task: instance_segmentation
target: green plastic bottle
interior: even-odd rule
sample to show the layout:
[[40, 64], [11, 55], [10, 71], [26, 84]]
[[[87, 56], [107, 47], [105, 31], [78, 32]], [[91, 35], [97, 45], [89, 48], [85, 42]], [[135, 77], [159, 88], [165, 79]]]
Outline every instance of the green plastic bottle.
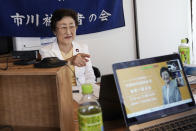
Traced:
[[178, 48], [179, 53], [183, 64], [190, 64], [190, 48], [188, 44], [188, 39], [186, 38], [187, 39], [183, 39], [182, 38], [181, 43]]
[[79, 130], [82, 131], [104, 131], [103, 125], [102, 114], [101, 108], [100, 105], [93, 94], [93, 89], [91, 84], [83, 84], [82, 86], [82, 90], [83, 96], [79, 103], [78, 115], [79, 125]]

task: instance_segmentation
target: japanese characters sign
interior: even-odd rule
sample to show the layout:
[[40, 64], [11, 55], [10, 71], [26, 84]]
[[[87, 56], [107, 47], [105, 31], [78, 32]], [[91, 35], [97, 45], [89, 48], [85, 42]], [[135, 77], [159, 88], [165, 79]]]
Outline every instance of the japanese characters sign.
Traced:
[[77, 32], [78, 35], [83, 34], [93, 33], [107, 30], [120, 27], [125, 26], [124, 17], [123, 11], [122, 0], [64, 0], [9, 0], [0, 0], [0, 36], [7, 36], [26, 37], [24, 36], [31, 37], [49, 37], [54, 36], [50, 28], [50, 24], [53, 11], [60, 8], [67, 8], [75, 10], [78, 14], [79, 26]]

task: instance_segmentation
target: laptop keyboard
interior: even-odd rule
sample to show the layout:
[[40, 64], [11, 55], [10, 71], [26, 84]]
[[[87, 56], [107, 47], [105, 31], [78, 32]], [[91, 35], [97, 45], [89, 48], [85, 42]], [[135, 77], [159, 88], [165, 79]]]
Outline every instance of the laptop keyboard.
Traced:
[[141, 129], [138, 131], [196, 131], [196, 114], [193, 115], [185, 117], [175, 120], [169, 121], [170, 122], [160, 123], [162, 124], [152, 126], [147, 128]]

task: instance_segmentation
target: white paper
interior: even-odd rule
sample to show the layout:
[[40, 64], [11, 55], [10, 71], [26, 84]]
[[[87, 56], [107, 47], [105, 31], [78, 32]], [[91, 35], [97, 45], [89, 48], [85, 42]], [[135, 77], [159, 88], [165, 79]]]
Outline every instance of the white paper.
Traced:
[[[73, 97], [74, 101], [75, 100], [78, 104], [82, 97], [82, 91], [81, 86], [72, 86], [72, 91], [77, 90], [79, 90], [79, 93], [72, 93]], [[92, 84], [93, 86], [93, 94], [98, 100], [99, 96], [100, 86], [96, 84]]]
[[187, 76], [187, 77], [189, 84], [196, 84], [196, 76]]

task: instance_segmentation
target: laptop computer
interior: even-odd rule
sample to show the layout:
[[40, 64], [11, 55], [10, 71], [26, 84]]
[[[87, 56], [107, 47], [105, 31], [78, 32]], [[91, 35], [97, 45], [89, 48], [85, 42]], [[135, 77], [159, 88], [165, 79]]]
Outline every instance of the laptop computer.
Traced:
[[[120, 100], [121, 108], [126, 125], [131, 131], [134, 130], [150, 129], [157, 127], [157, 124], [164, 125], [164, 126], [158, 130], [167, 130], [168, 121], [174, 122], [178, 119], [188, 116], [193, 116], [192, 120], [186, 121], [182, 125], [177, 125], [179, 129], [186, 129], [185, 125], [193, 120], [195, 122], [193, 127], [186, 127], [192, 129], [192, 128], [196, 129], [196, 109], [195, 103], [190, 87], [183, 69], [182, 63], [178, 54], [172, 54], [168, 55], [156, 57], [124, 62], [117, 63], [113, 64], [113, 69], [115, 81], [118, 93]], [[166, 122], [166, 124], [162, 124]]]
[[99, 97], [99, 102], [101, 106], [102, 110], [103, 117], [103, 121], [119, 120], [119, 119], [123, 120], [123, 117], [120, 103], [118, 95], [117, 90], [115, 83], [113, 74], [109, 74], [101, 76], [100, 88]]

